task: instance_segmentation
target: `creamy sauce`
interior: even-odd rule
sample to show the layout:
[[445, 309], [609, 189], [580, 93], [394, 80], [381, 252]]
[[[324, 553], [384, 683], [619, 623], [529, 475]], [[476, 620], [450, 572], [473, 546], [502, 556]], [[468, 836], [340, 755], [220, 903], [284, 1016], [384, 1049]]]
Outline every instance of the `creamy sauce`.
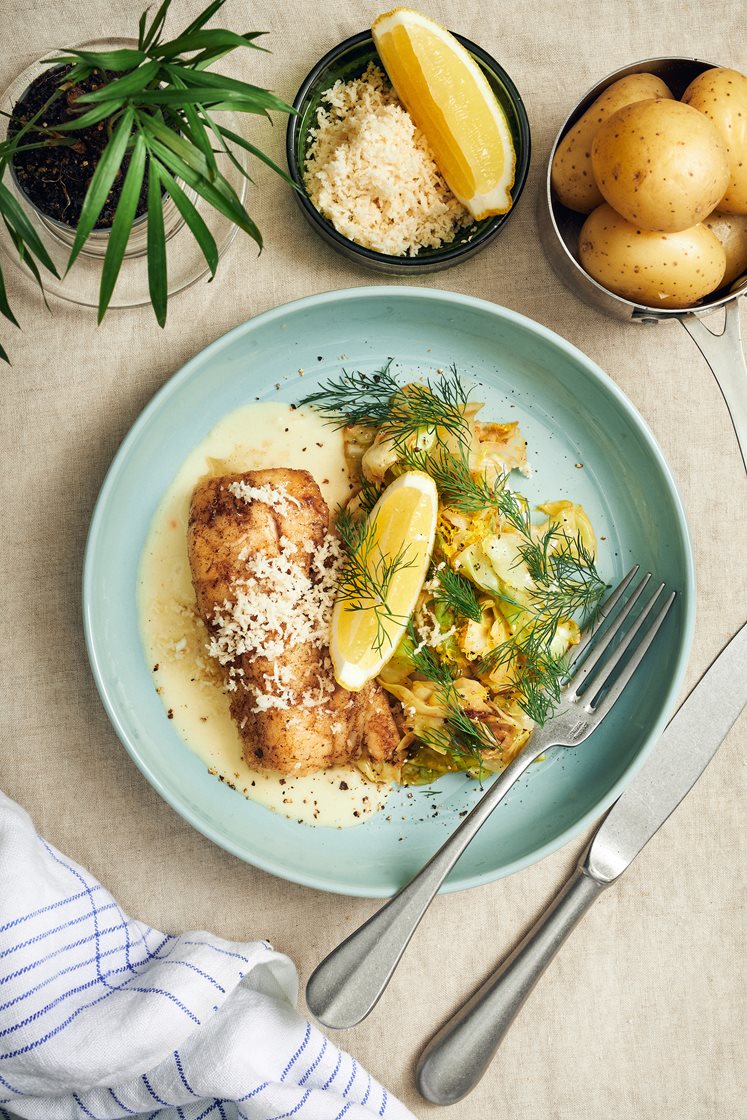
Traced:
[[224, 692], [220, 670], [206, 652], [207, 631], [197, 613], [187, 551], [187, 526], [191, 495], [197, 482], [204, 477], [279, 466], [310, 471], [331, 509], [349, 495], [350, 483], [344, 460], [341, 433], [332, 431], [312, 410], [292, 409], [287, 404], [265, 403], [244, 406], [224, 417], [188, 456], [167, 491], [153, 519], [142, 556], [139, 577], [139, 606], [142, 638], [156, 688], [181, 738], [205, 763], [211, 773], [251, 799], [300, 822], [338, 828], [357, 824], [382, 808], [389, 789], [368, 782], [356, 768], [336, 768], [304, 777], [250, 769], [244, 762], [242, 744]]

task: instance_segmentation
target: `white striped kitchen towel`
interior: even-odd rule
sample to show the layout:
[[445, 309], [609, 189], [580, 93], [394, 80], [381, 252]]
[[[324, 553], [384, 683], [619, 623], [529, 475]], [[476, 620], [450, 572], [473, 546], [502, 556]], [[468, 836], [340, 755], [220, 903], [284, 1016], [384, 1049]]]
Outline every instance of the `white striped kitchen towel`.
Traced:
[[0, 792], [0, 1117], [36, 1120], [110, 1120], [133, 1117], [166, 1120], [366, 1120], [412, 1120], [412, 1114], [351, 1058], [296, 1012], [297, 976], [293, 962], [264, 942], [228, 942], [202, 930], [171, 937], [125, 915], [110, 894], [92, 876], [39, 837], [27, 813]]

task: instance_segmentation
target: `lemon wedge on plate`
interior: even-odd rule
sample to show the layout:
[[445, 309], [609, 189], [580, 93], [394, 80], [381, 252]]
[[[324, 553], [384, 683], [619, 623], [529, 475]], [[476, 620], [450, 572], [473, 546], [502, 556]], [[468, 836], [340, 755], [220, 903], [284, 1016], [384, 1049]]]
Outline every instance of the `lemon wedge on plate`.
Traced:
[[512, 204], [510, 191], [514, 181], [516, 157], [508, 122], [484, 74], [467, 50], [446, 30], [422, 14], [406, 8], [398, 8], [377, 18], [371, 27], [374, 43], [397, 95], [430, 144], [437, 164], [452, 192], [477, 220], [509, 211]]
[[336, 681], [350, 691], [358, 691], [379, 672], [392, 656], [404, 632], [425, 580], [433, 548], [438, 512], [438, 494], [433, 478], [421, 471], [412, 471], [399, 476], [383, 493], [369, 515], [359, 535], [358, 547], [344, 570], [331, 618], [330, 650]]

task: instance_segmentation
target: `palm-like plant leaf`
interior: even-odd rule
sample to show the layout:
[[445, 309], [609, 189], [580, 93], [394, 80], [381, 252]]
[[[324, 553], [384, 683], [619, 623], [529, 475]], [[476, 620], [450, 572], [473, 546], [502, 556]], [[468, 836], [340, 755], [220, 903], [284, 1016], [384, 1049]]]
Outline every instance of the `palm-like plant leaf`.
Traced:
[[213, 183], [184, 162], [171, 150], [154, 138], [150, 142], [152, 149], [169, 169], [190, 186], [215, 209], [226, 217], [255, 240], [261, 249], [262, 245], [261, 234], [228, 182], [221, 175]]
[[124, 158], [134, 119], [134, 110], [130, 107], [122, 115], [110, 142], [104, 151], [93, 175], [85, 197], [74, 241], [67, 266], [69, 270], [96, 224]]
[[99, 296], [98, 318], [99, 324], [106, 313], [117, 280], [132, 227], [143, 182], [145, 165], [146, 148], [144, 137], [140, 134], [136, 139], [129, 165], [115, 213], [110, 233], [102, 271]]
[[165, 326], [167, 311], [167, 271], [166, 248], [161, 190], [161, 175], [158, 162], [151, 156], [148, 163], [149, 173], [147, 204], [148, 221], [147, 234], [147, 247], [149, 292], [156, 319], [161, 327]]
[[17, 327], [21, 327], [13, 313], [8, 300], [2, 270], [0, 267], [0, 314]]
[[[122, 182], [103, 266], [99, 297], [99, 322], [109, 307], [137, 210], [147, 163], [147, 244], [149, 293], [158, 323], [165, 325], [167, 305], [167, 248], [163, 209], [165, 197], [170, 197], [198, 245], [214, 277], [218, 262], [217, 243], [199, 209], [183, 188], [188, 186], [207, 204], [249, 235], [262, 248], [262, 236], [230, 182], [221, 171], [219, 161], [225, 157], [248, 179], [241, 152], [261, 161], [294, 187], [284, 171], [247, 138], [212, 117], [222, 110], [269, 117], [271, 112], [292, 113], [294, 109], [269, 90], [206, 69], [211, 63], [237, 49], [264, 50], [255, 42], [264, 32], [241, 32], [205, 26], [226, 0], [212, 0], [188, 26], [168, 41], [162, 36], [172, 0], [162, 0], [153, 17], [147, 9], [139, 18], [137, 47], [98, 52], [72, 47], [47, 63], [68, 68], [52, 100], [96, 73], [102, 80], [94, 90], [79, 93], [75, 118], [54, 125], [54, 137], [39, 123], [46, 104], [10, 138], [0, 143], [0, 214], [20, 259], [42, 285], [40, 267], [59, 275], [41, 239], [15, 195], [2, 183], [3, 173], [15, 154], [54, 144], [73, 144], [76, 138], [60, 139], [60, 133], [76, 134], [105, 121], [110, 136], [86, 190], [66, 271], [70, 269], [96, 225], [114, 185]], [[0, 271], [0, 316], [17, 325], [7, 297], [3, 276]], [[0, 345], [0, 359], [8, 359]]]
[[179, 185], [177, 181], [163, 165], [159, 165], [159, 174], [161, 181], [199, 245], [211, 272], [211, 279], [215, 274], [218, 263], [218, 251], [215, 239], [195, 206]]
[[0, 210], [7, 223], [11, 225], [21, 239], [45, 267], [56, 276], [57, 274], [55, 266], [48, 254], [36, 231], [19, 202], [4, 184], [0, 181]]
[[[160, 65], [157, 60], [149, 60], [128, 73], [94, 91], [82, 94], [78, 100], [81, 104], [105, 102], [116, 100], [120, 101], [141, 91], [158, 76]], [[75, 122], [79, 128], [79, 122]]]
[[130, 48], [125, 48], [111, 51], [93, 52], [68, 47], [68, 53], [46, 61], [55, 65], [59, 65], [69, 63], [74, 64], [81, 61], [96, 69], [101, 69], [114, 72], [126, 72], [146, 61], [147, 57], [143, 51]]
[[146, 31], [147, 8], [142, 14], [139, 27], [140, 29], [139, 46], [141, 50], [147, 50], [150, 46], [158, 41], [158, 36], [164, 24], [170, 6], [171, 0], [163, 0], [156, 13], [152, 22], [150, 29]]

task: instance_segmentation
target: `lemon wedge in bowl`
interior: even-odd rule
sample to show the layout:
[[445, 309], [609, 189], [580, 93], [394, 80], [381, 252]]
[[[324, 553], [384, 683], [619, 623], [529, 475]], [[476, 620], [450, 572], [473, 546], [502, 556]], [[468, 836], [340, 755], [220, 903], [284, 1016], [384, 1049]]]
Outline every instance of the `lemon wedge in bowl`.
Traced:
[[422, 14], [407, 8], [398, 8], [377, 18], [371, 27], [374, 44], [398, 97], [430, 143], [436, 162], [452, 192], [477, 220], [507, 212], [512, 206], [511, 189], [514, 183], [516, 156], [508, 122], [486, 78], [468, 51], [446, 30]]
[[356, 533], [355, 546], [343, 570], [331, 618], [330, 650], [336, 681], [350, 691], [358, 691], [379, 672], [392, 656], [406, 628], [426, 577], [434, 542], [438, 511], [438, 493], [433, 479], [425, 472], [411, 471], [400, 476], [388, 486]]

